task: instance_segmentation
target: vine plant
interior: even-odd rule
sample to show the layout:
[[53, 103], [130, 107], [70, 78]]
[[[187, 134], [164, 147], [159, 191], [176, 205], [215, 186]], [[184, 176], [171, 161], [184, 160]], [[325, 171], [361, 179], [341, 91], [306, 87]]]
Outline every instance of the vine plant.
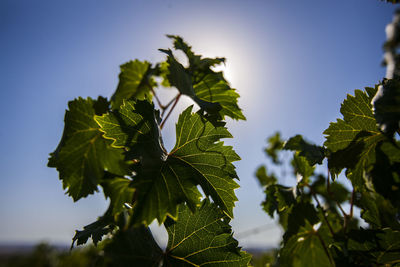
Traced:
[[[280, 224], [284, 231], [276, 265], [284, 266], [400, 266], [400, 143], [397, 136], [400, 132], [400, 58], [397, 52], [400, 45], [400, 15], [398, 11], [392, 23], [387, 26], [388, 39], [384, 46], [387, 69], [386, 78], [373, 87], [368, 87], [363, 90], [355, 90], [354, 95], [348, 95], [342, 104], [340, 110], [343, 117], [332, 123], [323, 133], [326, 139], [322, 147], [306, 142], [301, 135], [297, 135], [283, 142], [278, 132], [268, 139], [268, 147], [264, 150], [274, 166], [288, 165], [288, 161], [284, 158], [285, 150], [293, 151], [293, 157], [290, 161], [294, 174], [297, 178], [296, 184], [292, 187], [279, 183], [273, 167], [269, 171], [265, 165], [258, 168], [256, 175], [261, 185], [265, 188], [266, 198], [262, 204], [263, 208], [271, 217], [278, 215]], [[327, 162], [327, 175], [316, 173], [315, 165]], [[338, 178], [342, 171], [352, 186], [344, 186]], [[360, 210], [360, 216], [355, 216], [355, 206]]]
[[[153, 65], [146, 61], [133, 60], [121, 65], [118, 87], [110, 100], [100, 96], [96, 99], [79, 98], [69, 102], [65, 117], [65, 128], [60, 144], [50, 156], [48, 166], [57, 168], [64, 190], [76, 201], [98, 191], [100, 186], [106, 198], [110, 199], [109, 209], [98, 220], [76, 232], [71, 246], [85, 244], [90, 237], [95, 244], [107, 237], [100, 245], [104, 251], [103, 264], [111, 266], [248, 266], [250, 255], [241, 250], [233, 236], [229, 222], [233, 215], [234, 203], [237, 199], [234, 192], [238, 185], [235, 180], [237, 176], [233, 162], [240, 159], [231, 146], [225, 146], [221, 139], [232, 137], [225, 126], [224, 117], [240, 120], [246, 119], [237, 103], [238, 94], [223, 77], [223, 73], [214, 71], [212, 67], [225, 62], [225, 58], [201, 58], [178, 36], [167, 36], [173, 40], [174, 48], [183, 52], [188, 60], [188, 66], [184, 66], [175, 58], [172, 50], [159, 49], [168, 56], [166, 61]], [[163, 147], [161, 131], [182, 95], [190, 97], [200, 109], [195, 113], [192, 106], [188, 107], [180, 114], [176, 127], [176, 145], [170, 152]], [[169, 236], [167, 248], [163, 251], [155, 241], [148, 227], [155, 220], [165, 226]], [[177, 91], [176, 97], [164, 103], [156, 93], [166, 87], [174, 87]], [[204, 193], [200, 193], [199, 186]]]

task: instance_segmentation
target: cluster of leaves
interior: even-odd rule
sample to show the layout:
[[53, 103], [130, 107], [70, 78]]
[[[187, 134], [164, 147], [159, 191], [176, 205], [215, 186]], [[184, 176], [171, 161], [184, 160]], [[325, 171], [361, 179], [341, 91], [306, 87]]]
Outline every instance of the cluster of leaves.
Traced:
[[[288, 153], [283, 150], [294, 151], [290, 163], [297, 181], [292, 187], [278, 183], [277, 175], [262, 165], [257, 171], [256, 175], [261, 185], [265, 188], [266, 198], [262, 205], [264, 210], [272, 217], [277, 214], [284, 233], [279, 255], [279, 266], [370, 266], [400, 263], [400, 144], [394, 136], [399, 127], [400, 114], [393, 112], [391, 106], [400, 107], [399, 95], [400, 83], [396, 80], [385, 80], [374, 88], [365, 88], [365, 92], [357, 89], [354, 96], [348, 95], [341, 107], [343, 118], [332, 123], [324, 132], [326, 140], [322, 147], [311, 144], [298, 135], [283, 142], [278, 134], [271, 136], [266, 153], [275, 166], [286, 164], [282, 157]], [[316, 173], [315, 169], [317, 164], [322, 164], [325, 159], [329, 168], [328, 176]], [[342, 172], [351, 183], [351, 186], [345, 186], [337, 179]], [[387, 88], [381, 97], [373, 100], [379, 86]], [[355, 206], [360, 209], [360, 218], [355, 217], [353, 211]]]
[[[272, 217], [278, 215], [280, 224], [284, 232], [277, 263], [282, 266], [398, 266], [400, 261], [400, 143], [396, 135], [400, 129], [400, 79], [395, 75], [393, 79], [385, 79], [373, 88], [368, 87], [363, 90], [355, 90], [354, 95], [348, 95], [342, 104], [340, 110], [343, 118], [331, 123], [329, 127], [323, 132], [325, 139], [323, 146], [311, 144], [298, 135], [284, 142], [278, 133], [268, 139], [269, 146], [264, 150], [275, 167], [268, 171], [265, 165], [257, 170], [256, 175], [266, 194], [266, 198], [262, 205], [264, 210]], [[278, 183], [279, 180], [273, 170], [286, 162], [282, 157], [289, 152], [284, 150], [292, 151], [293, 155], [290, 162], [297, 181], [294, 186], [288, 186]], [[328, 168], [327, 176], [316, 173], [316, 164], [322, 165], [326, 161]], [[339, 182], [339, 177], [345, 176], [349, 182], [346, 186]], [[360, 211], [360, 216], [354, 216], [356, 206]]]
[[[224, 117], [240, 120], [245, 119], [237, 103], [238, 95], [224, 78], [222, 72], [215, 72], [212, 67], [225, 62], [225, 58], [201, 58], [178, 36], [167, 36], [173, 40], [175, 49], [180, 50], [186, 55], [189, 64], [185, 67], [175, 58], [171, 49], [159, 49], [167, 55], [167, 61], [153, 65], [148, 62], [135, 60], [122, 65], [117, 89], [110, 100], [100, 96], [97, 100], [79, 98], [69, 102], [65, 117], [65, 128], [60, 144], [50, 157], [48, 166], [56, 168], [67, 194], [75, 201], [94, 193], [101, 187], [105, 197], [110, 199], [109, 209], [97, 221], [76, 232], [72, 244], [85, 244], [90, 237], [96, 245], [107, 234], [110, 238], [103, 243], [106, 259], [111, 266], [187, 266], [214, 265], [247, 266], [251, 256], [240, 250], [237, 242], [232, 236], [229, 222], [233, 215], [234, 203], [237, 199], [234, 192], [238, 185], [235, 180], [237, 176], [233, 162], [240, 159], [231, 146], [225, 146], [221, 139], [233, 137], [225, 127]], [[188, 107], [180, 114], [176, 127], [176, 145], [170, 152], [163, 147], [161, 130], [182, 95], [189, 96], [200, 109], [193, 113], [193, 106]], [[155, 220], [166, 227], [169, 237], [167, 249], [163, 251], [154, 240], [148, 226]], [[175, 87], [177, 94], [167, 105], [162, 104], [156, 93], [166, 87]], [[205, 195], [199, 192], [200, 187]]]

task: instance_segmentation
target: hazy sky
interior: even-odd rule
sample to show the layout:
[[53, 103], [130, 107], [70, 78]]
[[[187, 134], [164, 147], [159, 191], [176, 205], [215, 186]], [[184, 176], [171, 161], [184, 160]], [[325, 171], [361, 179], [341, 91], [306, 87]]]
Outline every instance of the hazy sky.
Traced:
[[[0, 168], [2, 172], [0, 182], [0, 242], [37, 242], [43, 240], [55, 243], [69, 243], [75, 231], [92, 222], [106, 210], [107, 203], [101, 193], [75, 203], [65, 195], [57, 171], [46, 167], [48, 154], [56, 148], [62, 133], [64, 114], [68, 101], [80, 96], [111, 96], [118, 83], [119, 65], [134, 58], [154, 62], [163, 60], [164, 55], [156, 49], [172, 47], [165, 34], [179, 34], [193, 47], [194, 51], [207, 56], [222, 56], [227, 58], [226, 76], [241, 95], [239, 103], [248, 119], [244, 122], [228, 121], [228, 127], [236, 139], [226, 142], [233, 145], [242, 160], [236, 164], [241, 186], [236, 192], [239, 200], [234, 211], [235, 217], [232, 224], [236, 234], [272, 222], [259, 206], [264, 196], [254, 177], [254, 170], [266, 160], [262, 151], [267, 137], [279, 129], [286, 138], [298, 133], [319, 144], [323, 142], [322, 131], [339, 116], [340, 104], [348, 93], [365, 86], [372, 86], [384, 77], [385, 69], [381, 66], [385, 24], [390, 22], [395, 9], [393, 5], [374, 0], [326, 0], [280, 1], [276, 0], [252, 1], [215, 0], [211, 1], [63, 1], [39, 1], [1, 0], [0, 5], [0, 78], [3, 103], [0, 107]], [[274, 226], [268, 231], [239, 239], [241, 246], [276, 245], [279, 240], [279, 228]], [[174, 123], [178, 114], [177, 110], [163, 131], [166, 148], [172, 148], [175, 142]], [[191, 103], [187, 98], [181, 104]]]

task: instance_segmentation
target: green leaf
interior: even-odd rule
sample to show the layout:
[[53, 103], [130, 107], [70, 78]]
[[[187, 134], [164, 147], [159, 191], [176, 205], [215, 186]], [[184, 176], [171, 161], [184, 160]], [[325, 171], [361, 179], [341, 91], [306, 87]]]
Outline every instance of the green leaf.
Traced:
[[274, 184], [277, 182], [277, 179], [274, 174], [268, 174], [265, 166], [261, 166], [257, 169], [256, 174], [255, 174], [261, 186], [266, 186]]
[[232, 236], [231, 228], [229, 225], [229, 219], [217, 206], [205, 199], [200, 207], [196, 208], [194, 213], [185, 205], [179, 205], [179, 218], [176, 222], [169, 217], [165, 223], [168, 234], [168, 244], [165, 252], [162, 251], [154, 239], [149, 229], [143, 226], [135, 227], [119, 231], [111, 241], [105, 246], [105, 257], [111, 260], [112, 266], [152, 266], [156, 267], [161, 266], [167, 267], [192, 266], [248, 266], [251, 256], [245, 252], [240, 250], [238, 243]]
[[232, 236], [231, 228], [229, 225], [229, 219], [215, 204], [211, 203], [206, 199], [197, 211], [193, 214], [185, 205], [180, 205], [179, 212], [179, 220], [175, 222], [171, 219], [168, 219], [165, 224], [169, 237], [166, 253], [167, 256], [163, 266], [248, 266], [251, 256], [245, 252], [241, 251], [236, 240]]
[[232, 217], [234, 203], [237, 199], [233, 190], [239, 186], [233, 179], [237, 176], [232, 162], [240, 159], [230, 146], [224, 146], [220, 139], [232, 137], [226, 128], [214, 125], [196, 113], [192, 114], [192, 106], [185, 110], [180, 116], [176, 127], [177, 139], [176, 144], [170, 153], [166, 153], [162, 145], [158, 124], [153, 106], [146, 101], [126, 101], [119, 110], [96, 118], [106, 137], [114, 140], [113, 146], [126, 148], [128, 159], [137, 162], [132, 184], [137, 191], [137, 199], [133, 208], [132, 223], [136, 225], [143, 223], [148, 225], [156, 218], [161, 224], [168, 215], [176, 219], [177, 213], [177, 205], [185, 201], [193, 211], [198, 203], [201, 195], [196, 186], [200, 185], [206, 195], [211, 196], [216, 204], [222, 208], [228, 216]]
[[304, 182], [308, 183], [309, 177], [313, 175], [315, 167], [311, 166], [310, 165], [308, 160], [297, 152], [297, 153], [293, 155], [293, 158], [291, 163], [292, 165], [294, 170], [294, 174], [297, 176], [298, 182]]
[[400, 207], [400, 151], [399, 144], [388, 142], [383, 142], [378, 144], [376, 148], [376, 161], [373, 167], [368, 176], [374, 186], [375, 191], [377, 192], [387, 199], [390, 200], [395, 207]]
[[282, 140], [279, 132], [276, 132], [275, 134], [269, 137], [267, 141], [268, 145], [268, 147], [264, 150], [268, 157], [269, 156], [270, 157], [273, 162], [273, 163], [277, 164], [281, 164], [281, 163], [278, 157], [278, 153], [283, 149], [284, 142]]
[[382, 266], [386, 264], [388, 265], [400, 263], [400, 231], [395, 231], [389, 228], [385, 228], [380, 230], [354, 230], [349, 233], [348, 249], [350, 253], [354, 255], [353, 257], [360, 261], [364, 261], [364, 264], [372, 265], [371, 264]]
[[[210, 68], [216, 65], [220, 65], [221, 63], [225, 63], [226, 58], [203, 58], [199, 55], [194, 54], [191, 47], [186, 43], [184, 41], [180, 36], [168, 35], [166, 36], [174, 41], [174, 48], [177, 50], [181, 50], [187, 57], [189, 62], [189, 66], [190, 70], [196, 74], [207, 73], [211, 71], [211, 69]], [[197, 80], [194, 81], [197, 82]], [[198, 72], [200, 73], [195, 73]]]
[[[222, 76], [222, 73], [210, 73], [203, 77], [199, 82], [194, 85], [194, 90], [197, 96], [200, 100], [213, 103], [217, 103], [221, 106], [221, 110], [219, 110], [219, 114], [223, 119], [225, 115], [226, 116], [239, 120], [244, 120], [246, 119], [242, 112], [237, 103], [239, 96], [234, 89], [232, 89]], [[205, 110], [210, 110], [210, 107]]]
[[92, 239], [95, 245], [102, 240], [102, 237], [112, 231], [114, 227], [113, 224], [113, 218], [106, 211], [106, 214], [98, 219], [97, 221], [86, 226], [85, 225], [83, 231], [76, 230], [75, 236], [73, 237], [73, 241], [71, 245], [71, 250], [73, 247], [76, 241], [78, 246], [79, 245], [85, 244], [88, 240], [90, 238]]
[[312, 267], [334, 266], [331, 256], [330, 252], [326, 249], [321, 241], [322, 238], [317, 235], [321, 235], [318, 230], [314, 230], [310, 223], [307, 222], [300, 230], [297, 234], [292, 236], [281, 250], [279, 259], [280, 261], [280, 266], [297, 267], [307, 266]]
[[379, 194], [372, 192], [365, 191], [360, 193], [360, 199], [356, 201], [356, 205], [358, 205], [361, 209], [361, 216], [365, 221], [371, 225], [371, 228], [376, 229], [388, 227], [395, 229], [400, 230], [400, 224], [397, 218], [398, 209], [397, 209], [386, 199]]
[[204, 110], [214, 118], [218, 120], [224, 119], [225, 115], [235, 119], [239, 119], [246, 120], [237, 103], [239, 96], [223, 77], [222, 72], [211, 71], [211, 67], [224, 62], [226, 60], [222, 58], [211, 59], [209, 58], [202, 58], [192, 52], [191, 47], [186, 44], [180, 36], [167, 35], [174, 40], [174, 44], [175, 48], [183, 51], [186, 55], [189, 61], [189, 66], [186, 68], [176, 60], [171, 50], [158, 49], [167, 54], [168, 72], [167, 76], [169, 83], [177, 88], [181, 93], [190, 97]]
[[366, 88], [366, 93], [359, 90], [355, 90], [355, 96], [348, 95], [347, 99], [343, 103], [341, 107], [341, 112], [343, 115], [343, 120], [339, 119], [335, 123], [331, 123], [328, 129], [324, 131], [326, 138], [324, 145], [332, 152], [329, 156], [328, 162], [328, 166], [333, 175], [338, 174], [343, 168], [347, 168], [347, 177], [352, 181], [354, 188], [361, 188], [364, 184], [364, 173], [368, 171], [371, 166], [375, 161], [375, 148], [378, 143], [387, 138], [378, 130], [372, 111], [371, 101], [376, 92], [376, 88]]
[[131, 227], [126, 230], [120, 230], [105, 247], [105, 254], [106, 260], [110, 261], [110, 266], [120, 267], [131, 266], [148, 266], [159, 267], [163, 257], [163, 252], [154, 239], [149, 228], [142, 226], [138, 227]]
[[324, 148], [319, 146], [313, 145], [305, 141], [301, 135], [296, 135], [284, 143], [283, 149], [295, 151], [298, 151], [300, 156], [302, 156], [306, 158], [311, 166], [315, 165], [316, 163], [321, 164], [322, 164], [322, 162], [325, 157]]
[[158, 49], [162, 52], [166, 53], [168, 56], [167, 61], [168, 65], [168, 69], [169, 75], [168, 73], [167, 77], [171, 85], [175, 86], [179, 91], [180, 93], [188, 96], [192, 98], [195, 98], [195, 93], [193, 89], [192, 79], [190, 74], [185, 68], [185, 67], [176, 60], [171, 50], [170, 49], [166, 50], [162, 49]]
[[295, 205], [295, 197], [293, 192], [293, 188], [283, 186], [279, 184], [272, 184], [267, 186], [265, 191], [266, 195], [266, 200], [262, 204], [264, 210], [273, 218], [275, 211], [281, 215], [281, 213], [291, 208], [294, 203]]
[[146, 61], [142, 62], [138, 60], [133, 60], [135, 61], [130, 61], [120, 66], [121, 71], [119, 75], [119, 83], [117, 88], [111, 99], [113, 109], [118, 109], [122, 104], [124, 99], [140, 99], [142, 100], [151, 96], [151, 88], [155, 86], [155, 82], [151, 79], [151, 75], [153, 70], [150, 63]]
[[342, 203], [346, 201], [349, 201], [350, 195], [350, 193], [346, 187], [341, 184], [337, 182], [333, 182], [329, 183], [329, 191], [327, 188], [327, 183], [326, 179], [328, 179], [322, 175], [319, 175], [316, 180], [312, 183], [311, 188], [315, 193], [320, 195], [323, 196], [326, 201], [332, 201], [340, 203]]
[[104, 194], [105, 196], [110, 198], [110, 202], [111, 213], [114, 215], [121, 212], [125, 209], [125, 204], [133, 205], [133, 201], [135, 189], [131, 185], [132, 180], [125, 178], [112, 176], [110, 177], [105, 176], [108, 177], [104, 179], [101, 184], [103, 188]]
[[393, 135], [400, 127], [399, 123], [400, 119], [400, 81], [393, 79], [389, 80], [385, 79], [382, 83], [383, 84], [378, 86], [378, 90], [372, 101], [374, 111], [374, 115], [379, 126], [381, 130], [387, 134], [392, 137]]
[[108, 102], [100, 96], [97, 100], [79, 98], [69, 102], [69, 110], [66, 111], [65, 118], [65, 125], [63, 137], [56, 151], [52, 153], [49, 162], [49, 167], [56, 167], [60, 174], [60, 178], [63, 182], [63, 187], [68, 189], [67, 193], [76, 201], [96, 191], [99, 183], [104, 175], [104, 170], [119, 175], [124, 176], [126, 172], [126, 166], [123, 159], [122, 150], [114, 148], [110, 146], [110, 141], [104, 139], [98, 125], [94, 120], [94, 116], [104, 114], [108, 109]]
[[285, 243], [294, 235], [298, 234], [302, 227], [306, 226], [307, 223], [311, 223], [313, 225], [319, 222], [320, 218], [318, 217], [318, 213], [314, 206], [308, 201], [301, 200], [294, 204], [291, 208], [288, 215], [287, 220], [287, 227], [285, 232], [283, 236]]

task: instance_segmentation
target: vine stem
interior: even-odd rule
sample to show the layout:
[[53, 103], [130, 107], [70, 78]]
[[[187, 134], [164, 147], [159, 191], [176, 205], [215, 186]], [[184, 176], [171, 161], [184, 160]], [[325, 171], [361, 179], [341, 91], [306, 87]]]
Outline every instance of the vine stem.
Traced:
[[317, 231], [313, 229], [314, 230], [314, 234], [317, 236], [320, 241], [322, 246], [323, 246], [323, 248], [329, 259], [331, 265], [334, 266], [335, 266], [334, 262], [325, 243], [320, 235]]
[[[330, 190], [331, 186], [330, 188], [330, 172], [328, 168], [327, 183], [327, 191], [330, 196], [334, 195], [333, 194]], [[344, 210], [341, 205], [337, 200], [334, 200], [336, 203], [338, 207], [342, 213], [342, 214], [345, 219], [346, 221], [346, 219], [348, 216], [348, 215]]]
[[329, 230], [333, 237], [334, 236], [334, 232], [333, 229], [330, 224], [325, 214], [325, 212], [320, 203], [317, 197], [313, 191], [311, 191], [313, 197], [317, 203], [318, 206], [322, 213], [324, 219], [329, 229]]
[[160, 130], [161, 128], [162, 130], [165, 123], [176, 106], [180, 98], [181, 94], [178, 94], [175, 99], [173, 104], [171, 108], [167, 114], [165, 118], [162, 122], [160, 126]]
[[344, 227], [343, 225], [345, 232], [346, 230], [348, 225], [348, 221], [353, 217], [353, 210], [354, 202], [355, 190], [353, 189], [350, 201], [350, 213], [345, 215], [344, 222]]
[[155, 92], [153, 88], [151, 88], [151, 91], [154, 96], [156, 100], [158, 105], [159, 105], [160, 108], [164, 110], [165, 108], [164, 104], [163, 106], [160, 100]]
[[169, 101], [166, 105], [161, 107], [162, 110], [161, 117], [163, 117], [166, 111], [171, 104], [177, 99], [180, 94], [178, 93], [174, 98]]

